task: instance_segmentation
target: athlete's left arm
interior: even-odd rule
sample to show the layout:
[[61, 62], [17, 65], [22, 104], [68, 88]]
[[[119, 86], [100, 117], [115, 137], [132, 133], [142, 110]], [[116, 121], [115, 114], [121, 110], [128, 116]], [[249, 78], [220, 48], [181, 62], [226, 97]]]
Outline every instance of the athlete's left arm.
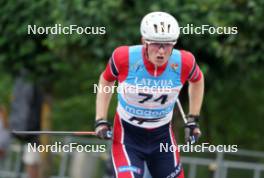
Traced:
[[181, 76], [181, 81], [183, 85], [187, 80], [189, 84], [188, 90], [189, 94], [189, 114], [194, 115], [199, 115], [200, 113], [204, 92], [204, 78], [202, 72], [200, 68], [196, 62], [195, 58], [191, 52], [183, 50], [181, 50], [182, 67]]
[[198, 139], [202, 134], [198, 124], [199, 120], [200, 112], [202, 104], [204, 92], [204, 78], [202, 73], [200, 70], [200, 79], [194, 82], [189, 81], [189, 86], [188, 90], [189, 94], [189, 113], [187, 116], [187, 123], [185, 127], [185, 141], [187, 142], [194, 143], [198, 141]]
[[187, 122], [185, 126], [185, 141], [193, 143], [196, 142], [201, 135], [201, 132], [198, 124], [200, 112], [202, 104], [204, 93], [204, 77], [197, 63], [196, 62], [194, 57], [190, 52], [186, 51], [181, 51], [183, 67], [182, 65], [182, 73], [181, 80], [183, 84], [186, 81], [190, 82], [189, 83], [188, 89], [189, 99], [189, 111], [187, 117]]

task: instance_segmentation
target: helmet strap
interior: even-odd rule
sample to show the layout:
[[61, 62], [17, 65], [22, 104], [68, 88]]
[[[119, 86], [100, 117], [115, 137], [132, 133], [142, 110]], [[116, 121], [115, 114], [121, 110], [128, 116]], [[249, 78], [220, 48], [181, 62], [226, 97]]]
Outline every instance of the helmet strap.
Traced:
[[149, 60], [148, 49], [148, 44], [146, 42], [145, 54], [148, 60]]

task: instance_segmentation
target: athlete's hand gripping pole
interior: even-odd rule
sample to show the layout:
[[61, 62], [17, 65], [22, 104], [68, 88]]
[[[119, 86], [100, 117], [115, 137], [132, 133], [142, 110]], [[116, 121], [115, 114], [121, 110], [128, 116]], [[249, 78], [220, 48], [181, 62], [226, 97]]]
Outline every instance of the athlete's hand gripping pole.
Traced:
[[199, 137], [201, 136], [201, 132], [199, 128], [198, 119], [199, 121], [199, 116], [192, 115], [188, 115], [186, 116], [182, 107], [181, 103], [180, 102], [178, 98], [177, 101], [177, 105], [179, 109], [185, 125], [185, 142], [193, 144], [198, 141]]
[[102, 139], [111, 139], [112, 137], [112, 132], [110, 123], [107, 120], [103, 119], [97, 119], [95, 125], [95, 130], [96, 136], [97, 136]]

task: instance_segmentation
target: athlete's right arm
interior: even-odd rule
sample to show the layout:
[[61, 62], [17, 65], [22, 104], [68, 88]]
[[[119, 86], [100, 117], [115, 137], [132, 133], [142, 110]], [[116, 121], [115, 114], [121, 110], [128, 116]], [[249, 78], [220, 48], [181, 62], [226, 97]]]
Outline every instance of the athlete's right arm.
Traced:
[[[128, 72], [128, 47], [126, 46], [121, 46], [117, 48], [116, 48], [111, 56], [104, 72], [100, 75], [99, 83], [98, 87], [102, 90], [97, 91], [96, 106], [96, 119], [106, 118], [107, 116], [109, 104], [112, 96], [112, 92], [107, 92], [110, 88], [114, 86], [116, 80], [120, 81], [119, 82], [123, 81], [126, 76]], [[110, 90], [113, 91], [115, 90]]]
[[[128, 47], [126, 46], [122, 46], [114, 50], [112, 57], [111, 55], [109, 61], [105, 70], [100, 76], [97, 93], [96, 100], [96, 118], [95, 129], [96, 135], [100, 138], [104, 139], [108, 139], [110, 138], [109, 133], [111, 130], [110, 124], [108, 123], [106, 117], [107, 119], [109, 105], [112, 97], [113, 92], [111, 91], [115, 91], [113, 88], [116, 80], [121, 81], [126, 77], [128, 69]], [[111, 90], [108, 89], [110, 88]]]

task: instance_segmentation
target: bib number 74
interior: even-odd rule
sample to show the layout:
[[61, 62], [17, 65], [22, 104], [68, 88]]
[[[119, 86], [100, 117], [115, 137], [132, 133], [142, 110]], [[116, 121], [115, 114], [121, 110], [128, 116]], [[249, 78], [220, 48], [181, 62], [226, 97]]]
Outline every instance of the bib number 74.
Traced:
[[159, 97], [154, 99], [153, 96], [153, 94], [143, 93], [139, 93], [139, 96], [145, 97], [143, 99], [139, 101], [139, 103], [143, 103], [148, 101], [152, 99], [152, 100], [156, 102], [160, 102], [161, 104], [165, 104], [168, 100], [168, 95], [166, 94], [164, 94]]

